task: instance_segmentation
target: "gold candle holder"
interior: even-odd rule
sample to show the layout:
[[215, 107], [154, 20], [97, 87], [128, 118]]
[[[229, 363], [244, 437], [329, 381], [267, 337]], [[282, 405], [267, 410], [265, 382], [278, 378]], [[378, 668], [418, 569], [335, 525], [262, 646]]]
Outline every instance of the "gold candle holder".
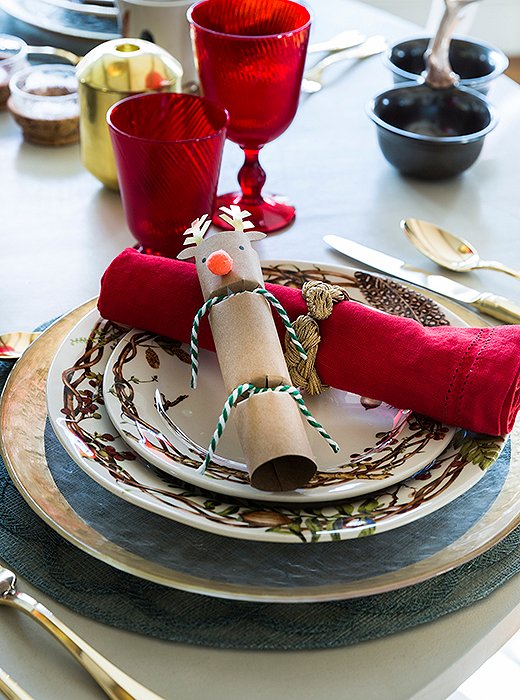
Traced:
[[107, 110], [115, 103], [127, 96], [149, 91], [180, 92], [182, 81], [182, 68], [179, 62], [167, 52], [151, 42], [139, 39], [121, 38], [102, 43], [87, 54], [77, 66], [77, 76], [79, 84], [81, 158], [85, 167], [108, 188], [118, 190], [118, 184], [116, 168], [106, 117]]

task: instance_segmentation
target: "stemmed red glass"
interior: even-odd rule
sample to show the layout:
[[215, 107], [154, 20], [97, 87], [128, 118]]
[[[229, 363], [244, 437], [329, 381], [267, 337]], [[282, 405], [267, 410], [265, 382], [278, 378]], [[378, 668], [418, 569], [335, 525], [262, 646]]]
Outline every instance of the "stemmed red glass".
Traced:
[[244, 149], [245, 161], [237, 176], [242, 191], [218, 196], [213, 222], [224, 228], [228, 227], [218, 216], [218, 207], [235, 204], [249, 211], [257, 229], [269, 233], [284, 227], [295, 217], [295, 209], [286, 203], [282, 197], [261, 194], [266, 175], [259, 162], [259, 150], [285, 131], [293, 120], [297, 109], [311, 22], [309, 11], [303, 6], [291, 0], [203, 0], [190, 7], [188, 13], [196, 62], [203, 94], [226, 108], [231, 116], [227, 137]]

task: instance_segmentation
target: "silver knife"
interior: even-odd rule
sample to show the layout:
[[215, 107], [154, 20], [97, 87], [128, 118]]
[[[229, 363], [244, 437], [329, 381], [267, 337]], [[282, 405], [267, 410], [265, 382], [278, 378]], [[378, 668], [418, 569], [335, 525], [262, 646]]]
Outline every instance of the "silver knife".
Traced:
[[520, 324], [520, 305], [504, 297], [488, 292], [482, 292], [456, 282], [444, 276], [432, 274], [406, 264], [403, 260], [388, 255], [345, 238], [334, 235], [326, 235], [323, 240], [330, 246], [341, 253], [376, 270], [394, 276], [462, 303], [472, 306], [478, 310], [506, 323], [513, 324]]

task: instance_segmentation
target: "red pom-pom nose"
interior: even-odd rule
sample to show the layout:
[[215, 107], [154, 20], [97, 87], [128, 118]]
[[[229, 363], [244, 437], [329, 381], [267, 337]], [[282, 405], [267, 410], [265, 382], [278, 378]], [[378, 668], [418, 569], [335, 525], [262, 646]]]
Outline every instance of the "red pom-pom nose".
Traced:
[[210, 254], [206, 262], [208, 268], [214, 275], [223, 276], [227, 274], [232, 270], [233, 264], [233, 259], [225, 250], [217, 250]]

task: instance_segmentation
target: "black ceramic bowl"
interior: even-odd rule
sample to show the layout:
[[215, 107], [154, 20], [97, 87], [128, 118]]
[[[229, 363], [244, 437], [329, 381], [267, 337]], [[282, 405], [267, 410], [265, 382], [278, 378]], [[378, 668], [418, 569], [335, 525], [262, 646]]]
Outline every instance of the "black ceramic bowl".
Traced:
[[367, 106], [368, 115], [376, 125], [379, 144], [385, 158], [403, 174], [424, 179], [440, 179], [455, 176], [469, 168], [476, 160], [482, 148], [485, 136], [497, 125], [494, 110], [479, 92], [463, 88], [434, 89], [424, 84], [405, 84], [376, 95]]
[[[505, 71], [508, 66], [508, 59], [503, 51], [483, 42], [460, 37], [452, 39], [449, 52], [450, 62], [455, 73], [461, 77], [460, 86], [476, 89], [485, 94], [489, 91], [490, 83]], [[422, 36], [409, 38], [394, 44], [387, 51], [384, 58], [386, 66], [392, 71], [394, 83], [401, 84], [406, 81], [418, 82], [425, 67], [423, 55], [427, 48], [430, 38]]]

